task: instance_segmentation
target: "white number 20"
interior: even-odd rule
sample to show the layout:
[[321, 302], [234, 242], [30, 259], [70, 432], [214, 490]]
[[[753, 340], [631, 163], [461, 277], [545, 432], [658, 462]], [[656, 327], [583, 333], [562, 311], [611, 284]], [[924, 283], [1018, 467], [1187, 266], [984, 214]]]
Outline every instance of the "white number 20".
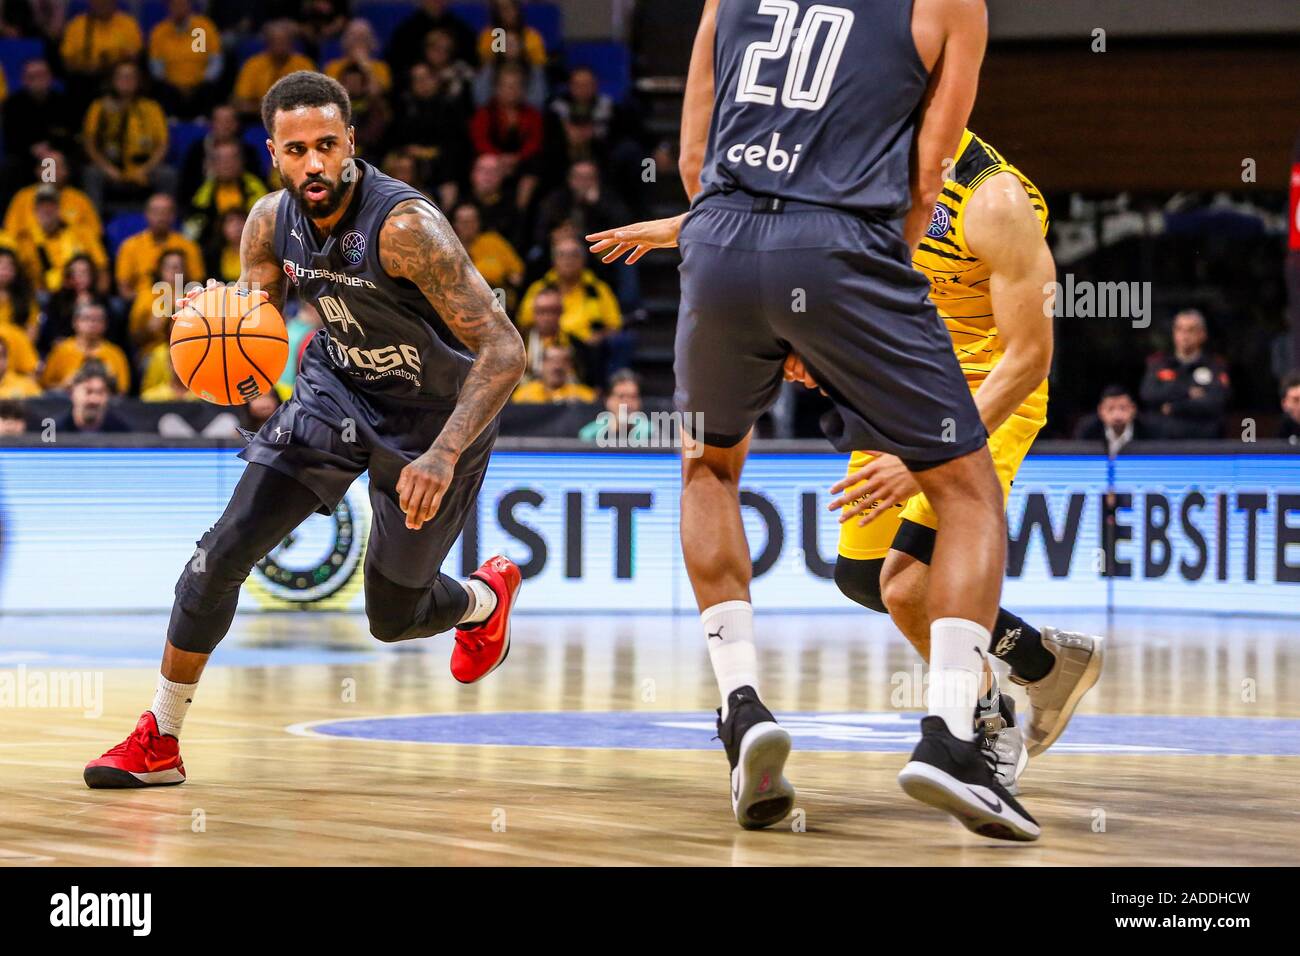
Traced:
[[[762, 63], [768, 60], [779, 60], [790, 54], [784, 85], [781, 91], [781, 102], [784, 107], [818, 111], [826, 105], [832, 83], [854, 22], [853, 10], [818, 3], [808, 7], [799, 26], [799, 33], [791, 52], [790, 44], [800, 12], [798, 3], [793, 0], [759, 0], [758, 13], [776, 18], [771, 39], [752, 43], [745, 52], [736, 95], [737, 102], [776, 105], [777, 88], [760, 84], [757, 79]], [[827, 28], [826, 40], [815, 66], [811, 62], [814, 46], [823, 26]]]

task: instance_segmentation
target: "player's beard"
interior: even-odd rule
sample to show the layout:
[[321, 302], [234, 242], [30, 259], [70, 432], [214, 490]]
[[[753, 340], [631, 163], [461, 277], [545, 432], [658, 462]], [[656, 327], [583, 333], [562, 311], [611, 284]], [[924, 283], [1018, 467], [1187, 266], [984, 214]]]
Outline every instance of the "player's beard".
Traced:
[[[310, 176], [299, 186], [289, 185], [289, 191], [305, 214], [310, 218], [318, 220], [327, 218], [337, 211], [347, 196], [350, 183], [345, 175], [343, 182], [335, 182], [323, 176]], [[325, 188], [326, 194], [323, 199], [314, 200], [307, 197], [305, 191], [312, 184], [319, 184]]]

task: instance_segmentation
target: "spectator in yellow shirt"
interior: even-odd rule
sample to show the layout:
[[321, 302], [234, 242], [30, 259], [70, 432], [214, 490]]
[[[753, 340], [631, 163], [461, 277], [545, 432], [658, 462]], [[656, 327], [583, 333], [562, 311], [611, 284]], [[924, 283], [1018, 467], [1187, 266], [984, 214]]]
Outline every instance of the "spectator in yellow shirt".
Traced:
[[17, 237], [17, 252], [31, 286], [39, 292], [56, 292], [62, 287], [64, 266], [78, 255], [87, 255], [101, 271], [107, 268], [108, 260], [104, 249], [98, 238], [68, 225], [60, 219], [58, 194], [54, 187], [46, 184], [38, 190], [34, 206], [35, 224]]
[[[129, 318], [129, 335], [139, 355], [143, 355], [156, 345], [167, 342], [171, 317], [176, 311], [175, 303], [192, 287], [196, 289], [202, 286], [196, 275], [186, 275], [186, 254], [179, 250], [167, 249], [160, 256], [152, 282], [140, 285], [131, 307]], [[152, 385], [147, 376], [142, 388]]]
[[261, 99], [274, 83], [290, 73], [301, 70], [315, 70], [315, 64], [307, 57], [294, 51], [294, 43], [298, 29], [291, 20], [278, 20], [266, 24], [264, 31], [267, 46], [265, 50], [249, 58], [240, 69], [233, 92], [234, 103], [240, 113], [250, 117], [260, 118]]
[[547, 57], [544, 40], [538, 31], [525, 25], [519, 3], [515, 0], [490, 0], [490, 24], [479, 34], [478, 46], [480, 63], [488, 64], [505, 52], [506, 38], [509, 34], [516, 35], [522, 42], [524, 58], [528, 64], [539, 67], [546, 65]]
[[573, 373], [573, 354], [571, 349], [561, 345], [554, 345], [546, 348], [543, 359], [541, 376], [518, 386], [512, 396], [512, 402], [519, 404], [537, 404], [571, 402], [589, 403], [596, 401], [596, 393], [592, 388], [575, 381]]
[[[29, 339], [36, 334], [39, 327], [40, 312], [35, 295], [14, 249], [9, 247], [0, 247], [0, 328], [11, 327], [22, 331]], [[24, 367], [22, 371], [32, 371]]]
[[523, 280], [525, 265], [514, 248], [505, 238], [495, 231], [483, 231], [480, 212], [474, 204], [466, 202], [457, 206], [453, 212], [453, 227], [475, 266], [492, 289], [504, 289], [507, 294], [506, 308], [510, 308]]
[[563, 313], [560, 326], [566, 334], [587, 346], [596, 346], [608, 334], [621, 328], [622, 320], [619, 305], [610, 287], [586, 267], [587, 251], [576, 238], [566, 237], [558, 240], [552, 247], [553, 268], [530, 286], [519, 310], [518, 322], [522, 330], [532, 325], [533, 301], [541, 290], [548, 287], [558, 288], [563, 298]]
[[557, 288], [547, 287], [539, 291], [534, 298], [532, 311], [533, 323], [523, 334], [526, 352], [526, 377], [532, 378], [541, 376], [543, 360], [547, 349], [552, 346], [572, 347], [568, 337], [560, 328], [560, 320], [563, 310], [562, 296]]
[[389, 65], [382, 60], [375, 58], [379, 50], [379, 42], [370, 23], [363, 19], [357, 18], [350, 21], [341, 36], [342, 55], [326, 64], [324, 72], [335, 80], [342, 81], [344, 71], [351, 65], [361, 69], [380, 92], [387, 94], [392, 88], [392, 75]]
[[250, 212], [256, 201], [268, 193], [267, 186], [261, 179], [244, 168], [244, 156], [240, 143], [218, 143], [212, 150], [210, 164], [211, 173], [190, 200], [191, 216], [186, 220], [185, 233], [201, 245], [206, 246], [216, 238], [221, 217], [228, 211]]
[[10, 366], [8, 341], [0, 336], [0, 399], [21, 399], [38, 396], [43, 392], [33, 375], [19, 373]]
[[206, 16], [194, 13], [191, 0], [168, 0], [168, 17], [156, 25], [150, 34], [149, 43], [150, 72], [156, 83], [156, 90], [168, 113], [187, 119], [206, 113], [213, 95], [213, 85], [222, 72], [223, 60], [220, 33], [214, 22]]
[[34, 205], [36, 192], [43, 187], [52, 187], [58, 195], [60, 218], [67, 224], [98, 238], [103, 236], [103, 225], [95, 205], [86, 193], [72, 185], [65, 155], [59, 151], [50, 151], [37, 163], [36, 172], [39, 181], [22, 188], [13, 197], [6, 211], [3, 226], [4, 231], [15, 237], [35, 225]]
[[152, 285], [159, 261], [164, 250], [177, 249], [184, 253], [186, 275], [197, 280], [204, 275], [203, 257], [198, 245], [175, 229], [176, 204], [169, 194], [157, 193], [149, 198], [144, 211], [147, 223], [146, 229], [127, 238], [120, 246], [117, 254], [115, 274], [118, 294], [125, 299], [133, 299], [143, 285]]
[[105, 200], [128, 201], [143, 199], [150, 189], [170, 192], [174, 186], [174, 173], [162, 165], [168, 146], [168, 131], [165, 116], [159, 102], [140, 95], [140, 73], [134, 62], [124, 62], [113, 68], [111, 92], [93, 102], [86, 114], [83, 129], [83, 145], [92, 165], [85, 173], [87, 191], [100, 207]]
[[60, 52], [74, 100], [84, 106], [96, 88], [117, 64], [133, 60], [142, 52], [143, 38], [136, 19], [118, 9], [117, 0], [89, 0], [89, 10], [73, 18], [63, 31]]
[[108, 321], [104, 307], [96, 302], [85, 302], [78, 306], [73, 319], [74, 335], [59, 341], [50, 352], [40, 382], [47, 389], [66, 387], [84, 363], [93, 360], [100, 362], [113, 376], [119, 391], [125, 393], [129, 388], [131, 378], [128, 360], [122, 349], [105, 339]]

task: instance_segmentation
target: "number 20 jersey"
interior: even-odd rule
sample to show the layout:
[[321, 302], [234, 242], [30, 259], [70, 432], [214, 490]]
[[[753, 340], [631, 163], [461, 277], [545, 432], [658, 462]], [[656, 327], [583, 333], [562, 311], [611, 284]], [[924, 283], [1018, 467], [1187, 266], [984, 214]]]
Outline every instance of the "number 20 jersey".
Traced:
[[910, 199], [910, 151], [928, 76], [912, 38], [912, 0], [840, 0], [831, 4], [788, 0], [720, 0], [717, 15], [714, 54], [715, 98], [700, 197], [734, 190], [839, 208], [864, 216], [893, 218], [906, 212]]
[[359, 177], [347, 209], [328, 237], [320, 240], [295, 199], [283, 190], [276, 218], [274, 246], [290, 288], [319, 312], [325, 335], [326, 353], [337, 374], [359, 391], [396, 399], [440, 405], [454, 404], [472, 361], [447, 343], [449, 334], [440, 316], [413, 282], [387, 275], [379, 258], [379, 231], [392, 208], [409, 198], [429, 202], [423, 194], [361, 160], [355, 160]]

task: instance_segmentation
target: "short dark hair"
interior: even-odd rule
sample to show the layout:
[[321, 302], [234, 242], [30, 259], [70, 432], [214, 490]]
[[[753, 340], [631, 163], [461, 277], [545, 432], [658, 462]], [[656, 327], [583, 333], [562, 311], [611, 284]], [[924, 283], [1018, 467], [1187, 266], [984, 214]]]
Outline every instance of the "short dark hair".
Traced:
[[333, 104], [338, 107], [345, 126], [351, 126], [352, 114], [349, 96], [341, 83], [325, 74], [313, 71], [301, 70], [291, 73], [278, 80], [263, 97], [261, 111], [263, 124], [270, 135], [274, 135], [274, 118], [277, 113], [302, 107], [321, 107]]
[[608, 381], [608, 389], [611, 390], [622, 383], [629, 382], [636, 386], [639, 392], [641, 388], [641, 383], [640, 376], [630, 369], [624, 368], [614, 372], [610, 377]]
[[1282, 377], [1280, 388], [1280, 394], [1283, 399], [1290, 390], [1300, 386], [1300, 370], [1293, 370]]
[[69, 388], [90, 380], [96, 378], [102, 379], [111, 393], [116, 394], [118, 389], [115, 376], [110, 372], [105, 364], [96, 359], [87, 359], [76, 372], [69, 383]]
[[9, 399], [0, 400], [0, 420], [26, 419], [23, 404], [17, 400]]
[[1103, 401], [1109, 398], [1128, 397], [1132, 401], [1132, 392], [1127, 388], [1118, 384], [1110, 384], [1104, 388], [1101, 394], [1101, 400]]

